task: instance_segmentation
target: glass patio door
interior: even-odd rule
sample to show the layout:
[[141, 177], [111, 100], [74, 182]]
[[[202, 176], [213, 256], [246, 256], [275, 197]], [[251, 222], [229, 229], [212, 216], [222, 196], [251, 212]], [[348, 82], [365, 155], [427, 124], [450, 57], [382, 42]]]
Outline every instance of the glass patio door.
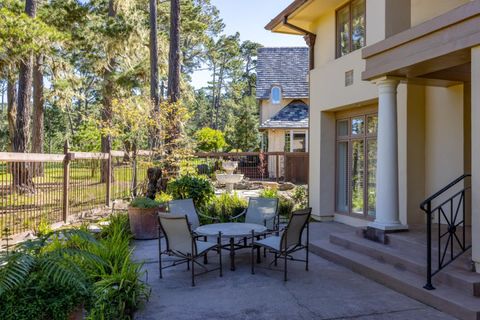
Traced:
[[363, 217], [372, 219], [375, 217], [376, 187], [377, 124], [378, 120], [377, 114], [368, 114], [363, 115], [337, 119], [336, 138], [336, 208], [337, 212], [359, 217]]

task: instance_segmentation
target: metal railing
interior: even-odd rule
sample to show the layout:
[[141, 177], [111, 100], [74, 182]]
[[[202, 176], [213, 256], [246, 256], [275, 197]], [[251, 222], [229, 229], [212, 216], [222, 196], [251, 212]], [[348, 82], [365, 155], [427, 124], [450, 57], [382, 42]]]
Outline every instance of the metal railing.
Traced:
[[67, 222], [70, 216], [109, 206], [113, 200], [129, 198], [145, 183], [149, 160], [144, 152], [134, 158], [122, 151], [113, 151], [109, 153], [81, 152], [70, 151], [66, 146], [64, 154], [44, 154], [0, 152], [0, 233], [7, 228], [9, 233], [14, 234], [38, 228], [39, 224], [52, 224], [60, 222]]
[[[427, 231], [427, 268], [426, 273], [427, 281], [424, 288], [428, 290], [435, 289], [432, 283], [432, 277], [456, 259], [465, 252], [471, 248], [471, 245], [467, 245], [466, 241], [465, 218], [465, 203], [466, 191], [470, 189], [469, 185], [465, 186], [466, 180], [472, 175], [468, 174], [464, 174], [453, 181], [436, 193], [421, 203], [420, 207], [427, 215], [426, 227]], [[437, 265], [434, 267], [432, 263], [432, 237], [434, 236], [432, 230], [432, 221], [436, 217], [438, 226], [436, 235], [437, 245]], [[453, 195], [446, 195], [447, 192], [452, 190], [462, 182], [464, 183], [460, 191], [454, 191]], [[448, 196], [446, 200], [441, 199], [442, 196]], [[434, 206], [435, 201], [440, 201], [440, 203]], [[446, 242], [442, 242], [446, 237]]]

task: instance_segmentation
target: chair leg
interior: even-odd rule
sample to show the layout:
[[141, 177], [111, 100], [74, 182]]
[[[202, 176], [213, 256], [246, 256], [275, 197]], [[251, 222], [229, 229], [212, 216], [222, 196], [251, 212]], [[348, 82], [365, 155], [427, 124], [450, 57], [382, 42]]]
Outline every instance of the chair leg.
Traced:
[[[257, 263], [260, 264], [261, 262], [261, 258], [260, 249], [261, 249], [259, 245], [257, 248]], [[257, 237], [257, 240], [260, 240], [260, 237]]]
[[159, 276], [161, 280], [163, 278], [162, 271], [162, 252], [161, 243], [161, 239], [160, 235], [158, 239], [159, 243], [159, 272]]
[[[203, 263], [206, 264], [208, 264], [208, 257], [206, 252], [204, 255], [204, 259]], [[207, 236], [204, 236], [203, 239], [206, 243], [207, 240]]]
[[307, 243], [306, 250], [306, 271], [309, 271], [309, 247]]
[[187, 271], [190, 270], [190, 260], [187, 260]]
[[221, 242], [221, 234], [219, 231], [219, 235], [217, 241], [217, 248], [219, 259], [220, 277], [223, 277], [223, 268], [222, 263]]
[[278, 255], [275, 251], [274, 264], [274, 266], [277, 266], [277, 263]]
[[284, 281], [287, 281], [287, 254], [285, 251], [284, 256]]
[[191, 269], [192, 277], [192, 287], [196, 286], [195, 285], [195, 274], [194, 269], [195, 264], [193, 256], [191, 256], [192, 260], [191, 259], [192, 263], [191, 262], [192, 266]]
[[251, 254], [251, 273], [252, 275], [255, 274], [254, 265], [254, 257], [255, 247], [254, 243], [255, 239], [254, 235], [254, 231], [252, 229], [252, 237]]
[[[263, 253], [264, 258], [266, 258], [266, 249], [264, 246]], [[268, 236], [264, 235], [264, 239], [266, 239], [266, 237]]]

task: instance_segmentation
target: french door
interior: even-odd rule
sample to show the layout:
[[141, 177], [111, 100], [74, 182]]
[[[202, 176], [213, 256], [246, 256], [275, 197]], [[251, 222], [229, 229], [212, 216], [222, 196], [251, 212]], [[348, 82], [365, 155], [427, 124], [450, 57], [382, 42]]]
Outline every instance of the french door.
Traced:
[[354, 216], [372, 219], [375, 217], [376, 190], [376, 167], [377, 145], [377, 131], [378, 117], [376, 113], [371, 113], [367, 114], [338, 118], [336, 124], [336, 211]]

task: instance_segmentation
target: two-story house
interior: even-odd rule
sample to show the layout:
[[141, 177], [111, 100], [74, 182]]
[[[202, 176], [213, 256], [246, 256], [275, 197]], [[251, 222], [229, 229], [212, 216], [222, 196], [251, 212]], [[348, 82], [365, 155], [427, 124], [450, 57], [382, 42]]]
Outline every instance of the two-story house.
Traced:
[[[308, 47], [265, 47], [258, 50], [256, 89], [256, 95], [260, 108], [260, 124], [259, 129], [262, 133], [262, 150], [266, 152], [308, 152], [308, 125], [309, 84], [308, 79], [309, 51]], [[279, 162], [279, 171], [276, 170], [276, 160], [274, 156], [268, 156], [268, 170], [270, 178], [276, 178], [277, 171], [280, 176], [285, 175], [285, 157], [280, 157]]]
[[[309, 46], [310, 60], [309, 202], [315, 218], [321, 221], [335, 221], [363, 228], [365, 237], [386, 243], [383, 247], [375, 247], [361, 237], [348, 239], [336, 235], [333, 240], [318, 247], [318, 251], [403, 292], [463, 319], [480, 319], [480, 276], [457, 262], [457, 256], [471, 262], [472, 269], [480, 273], [480, 0], [295, 0], [267, 24], [266, 29], [276, 32], [303, 36]], [[396, 249], [403, 250], [403, 256]]]

